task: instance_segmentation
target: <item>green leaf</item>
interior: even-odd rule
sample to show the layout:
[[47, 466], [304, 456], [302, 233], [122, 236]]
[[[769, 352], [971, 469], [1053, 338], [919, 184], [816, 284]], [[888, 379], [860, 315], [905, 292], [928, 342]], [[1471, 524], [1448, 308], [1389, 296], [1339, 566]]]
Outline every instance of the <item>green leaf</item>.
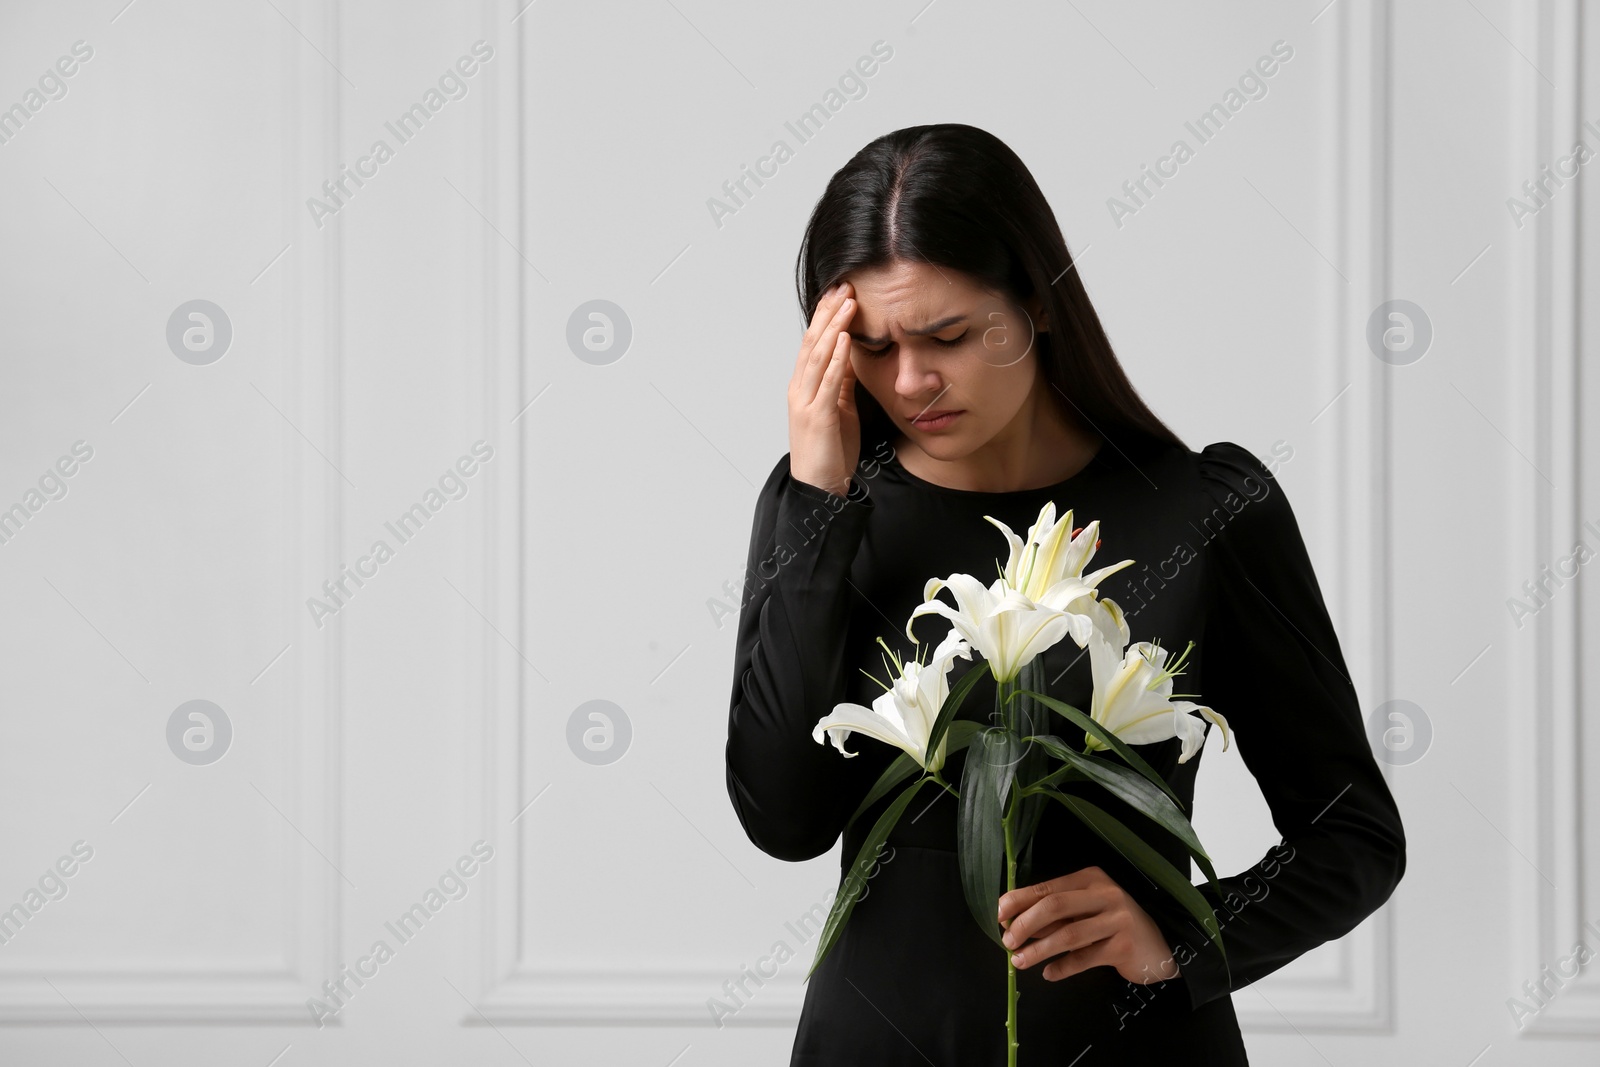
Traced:
[[1122, 740], [1091, 717], [1070, 705], [1037, 692], [1019, 690], [1014, 696], [1026, 692], [1027, 696], [1037, 700], [1056, 711], [1106, 745], [1153, 784], [1157, 786], [1181, 807], [1181, 801], [1165, 780]]
[[950, 723], [947, 733], [948, 740], [946, 754], [948, 759], [949, 754], [966, 748], [977, 734], [984, 728], [983, 724], [972, 720], [957, 720]]
[[963, 891], [969, 910], [987, 937], [1003, 947], [997, 914], [1004, 869], [1005, 851], [1003, 813], [1021, 749], [1016, 735], [1000, 727], [989, 727], [977, 734], [963, 766], [957, 821], [957, 853]]
[[1087, 800], [1049, 788], [1046, 793], [1067, 806], [1076, 816], [1182, 904], [1201, 924], [1217, 947], [1226, 968], [1227, 959], [1215, 913], [1204, 895], [1163, 856], [1120, 821]]
[[[1020, 800], [1017, 822], [1013, 829], [1013, 848], [1022, 852], [1019, 863], [1020, 884], [1028, 884], [1027, 879], [1031, 878], [1032, 840], [1048, 800], [1041, 795], [1024, 790]], [[1040, 746], [1027, 744], [1017, 769], [1016, 782], [1031, 783], [1042, 777], [1048, 764], [1048, 752]], [[1020, 734], [1031, 734], [1042, 728], [1048, 712], [1028, 696], [1018, 700]], [[1022, 668], [1016, 684], [1023, 689], [1043, 690], [1045, 686], [1043, 656], [1037, 656]]]
[[[845, 824], [846, 831], [868, 809], [902, 781], [921, 770], [921, 766], [911, 754], [902, 752], [886, 769]], [[982, 724], [968, 720], [960, 720], [950, 724], [946, 757], [966, 747], [977, 732], [982, 728]]]
[[1042, 794], [1025, 792], [1018, 798], [1019, 806], [1017, 818], [1013, 828], [1013, 847], [1018, 855], [1017, 885], [1031, 884], [1032, 859], [1031, 846], [1047, 802]]
[[950, 689], [930, 732], [929, 751], [936, 751], [939, 742], [949, 728], [968, 693], [979, 679], [990, 672], [990, 666], [987, 660], [981, 660], [964, 671], [962, 676]]
[[914, 783], [897, 797], [879, 818], [863, 842], [855, 861], [842, 880], [821, 934], [814, 961], [806, 976], [807, 981], [816, 970], [839, 937], [860, 896], [859, 889], [868, 876], [866, 872], [876, 859], [876, 853], [900, 818], [912, 799], [929, 779], [923, 778]]
[[[1221, 892], [1211, 860], [1203, 848], [1189, 821], [1180, 807], [1136, 772], [1112, 761], [1076, 751], [1055, 736], [1037, 736], [1023, 739], [1037, 743], [1050, 753], [1081, 772], [1082, 776], [1098, 784], [1177, 837], [1195, 857], [1213, 887], [1220, 896]], [[1039, 783], [1046, 786], [1055, 784], [1047, 779]]]

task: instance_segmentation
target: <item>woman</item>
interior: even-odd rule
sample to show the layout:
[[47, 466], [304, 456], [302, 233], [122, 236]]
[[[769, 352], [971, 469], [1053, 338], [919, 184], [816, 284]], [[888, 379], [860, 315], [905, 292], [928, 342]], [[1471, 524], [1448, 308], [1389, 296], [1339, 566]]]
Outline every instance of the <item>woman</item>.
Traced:
[[[1134, 641], [1197, 642], [1179, 688], [1225, 716], [1285, 838], [1247, 871], [1202, 886], [1220, 921], [1228, 965], [1184, 910], [1059, 805], [1048, 807], [1035, 836], [1028, 880], [996, 902], [1018, 960], [1020, 1061], [1031, 1066], [1150, 1063], [1138, 1055], [1169, 1054], [1207, 1065], [1247, 1063], [1230, 994], [1355, 926], [1388, 898], [1404, 872], [1404, 836], [1397, 808], [1367, 743], [1358, 702], [1290, 504], [1269, 470], [1246, 449], [1224, 440], [1194, 453], [1143, 404], [1118, 363], [1043, 195], [1022, 162], [995, 137], [968, 125], [942, 124], [898, 130], [869, 144], [834, 175], [811, 217], [796, 270], [800, 301], [809, 318], [788, 390], [790, 451], [775, 466], [758, 496], [739, 626], [726, 758], [729, 794], [750, 840], [772, 856], [797, 862], [826, 853], [897, 749], [857, 733], [854, 759], [812, 739], [813, 726], [842, 700], [871, 705], [884, 660], [880, 638], [906, 660], [918, 657], [903, 628], [929, 577], [964, 572], [989, 581], [1006, 543], [985, 515], [1025, 532], [1047, 500], [1082, 525], [1099, 518], [1110, 560], [1135, 559], [1099, 588], [1123, 607]], [[930, 789], [897, 825], [841, 938], [808, 984], [790, 1065], [1004, 1064], [1007, 966], [965, 908], [957, 869], [954, 798]], [[1086, 709], [1093, 689], [1088, 657], [1064, 640], [1043, 655], [1051, 695]], [[1166, 778], [1190, 812], [1199, 754], [1179, 765], [1176, 739], [1137, 749]], [[848, 868], [891, 793], [843, 832], [842, 865]], [[987, 677], [967, 697], [960, 718], [983, 718], [993, 706], [994, 681]], [[1190, 870], [1184, 848], [1145, 833], [1182, 872]], [[1094, 800], [1138, 829], [1140, 816], [1101, 793]], [[1049, 730], [1081, 749], [1084, 734], [1057, 718]], [[938, 644], [937, 620], [920, 619], [919, 640]], [[955, 752], [942, 773], [957, 783], [966, 752]]]

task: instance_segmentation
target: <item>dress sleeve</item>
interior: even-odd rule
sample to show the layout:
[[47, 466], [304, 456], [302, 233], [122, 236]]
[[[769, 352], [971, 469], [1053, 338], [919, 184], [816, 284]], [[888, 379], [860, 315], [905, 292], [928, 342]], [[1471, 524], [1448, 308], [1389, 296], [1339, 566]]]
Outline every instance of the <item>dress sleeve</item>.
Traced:
[[1196, 521], [1209, 578], [1209, 608], [1200, 651], [1203, 690], [1197, 699], [1227, 718], [1240, 756], [1257, 781], [1283, 840], [1244, 873], [1219, 879], [1221, 900], [1206, 881], [1198, 886], [1214, 907], [1227, 953], [1227, 965], [1196, 922], [1174, 901], [1162, 901], [1162, 915], [1151, 915], [1167, 936], [1195, 1007], [1250, 984], [1324, 942], [1344, 936], [1388, 899], [1405, 870], [1405, 840], [1398, 808], [1369, 746], [1359, 701], [1294, 515], [1281, 485], [1253, 454], [1233, 442], [1219, 442], [1200, 452], [1201, 505], [1211, 510]]
[[733, 806], [750, 840], [765, 853], [790, 862], [810, 859], [829, 851], [869, 784], [860, 783], [867, 758], [844, 759], [837, 750], [813, 741], [812, 728], [845, 697], [848, 622], [855, 592], [847, 578], [874, 505], [859, 480], [853, 478], [845, 497], [791, 477], [787, 454], [772, 471], [757, 500], [739, 614], [726, 755], [726, 783]]

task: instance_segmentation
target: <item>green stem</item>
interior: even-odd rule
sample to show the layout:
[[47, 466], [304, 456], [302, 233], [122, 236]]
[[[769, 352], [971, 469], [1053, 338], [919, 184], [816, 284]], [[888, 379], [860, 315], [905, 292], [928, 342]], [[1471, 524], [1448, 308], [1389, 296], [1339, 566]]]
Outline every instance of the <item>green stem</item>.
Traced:
[[[1017, 1034], [1017, 1004], [1019, 995], [1016, 986], [1016, 966], [1012, 960], [1011, 952], [1007, 949], [1008, 990], [1007, 1034], [1008, 1038], [1008, 1067], [1016, 1067], [1018, 1043]], [[1003, 821], [1007, 870], [1007, 892], [1015, 889], [1016, 858], [1012, 833], [1013, 819], [1018, 807], [1018, 793], [1013, 790]]]
[[[1019, 997], [1016, 984], [1016, 966], [1012, 959], [1012, 952], [1006, 950], [1007, 973], [1007, 1067], [1017, 1067], [1018, 1038], [1017, 1033], [1017, 1005]], [[1006, 884], [1008, 893], [1016, 888], [1016, 856], [1013, 827], [1019, 804], [1019, 784], [1013, 780], [1005, 812], [1002, 819], [1006, 859]], [[1015, 733], [1015, 709], [1005, 702], [1005, 696], [1018, 686], [1014, 681], [997, 685], [996, 697], [1000, 704], [1002, 713], [1000, 717], [1007, 729]]]

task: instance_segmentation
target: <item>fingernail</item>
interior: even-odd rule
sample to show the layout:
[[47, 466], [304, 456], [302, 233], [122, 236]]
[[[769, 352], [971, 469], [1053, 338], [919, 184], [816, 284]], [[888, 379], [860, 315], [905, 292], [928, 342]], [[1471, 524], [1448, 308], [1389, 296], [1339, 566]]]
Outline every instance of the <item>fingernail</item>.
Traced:
[[1014, 965], [1021, 966], [1023, 962], [1023, 957], [1021, 953], [1015, 953], [1011, 956], [1011, 960]]

